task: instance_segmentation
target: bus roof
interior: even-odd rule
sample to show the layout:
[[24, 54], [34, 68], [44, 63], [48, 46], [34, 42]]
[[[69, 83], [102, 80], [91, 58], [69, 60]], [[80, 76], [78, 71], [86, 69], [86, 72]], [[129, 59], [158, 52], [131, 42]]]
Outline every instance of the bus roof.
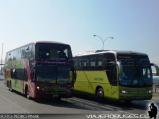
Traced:
[[69, 44], [61, 43], [63, 42], [51, 41], [36, 41], [35, 44], [38, 43], [47, 43], [60, 44], [67, 45]]
[[43, 43], [49, 43], [58, 44], [69, 45], [64, 43], [53, 41], [35, 41], [37, 42], [32, 42], [24, 45], [16, 48], [8, 51], [7, 53], [8, 53], [17, 49], [27, 46], [32, 44]]
[[94, 51], [88, 51], [75, 55], [75, 57], [86, 56], [98, 54], [110, 53], [117, 54], [134, 54], [143, 55], [147, 55], [147, 54], [139, 52], [131, 51], [127, 51], [113, 50], [98, 50]]

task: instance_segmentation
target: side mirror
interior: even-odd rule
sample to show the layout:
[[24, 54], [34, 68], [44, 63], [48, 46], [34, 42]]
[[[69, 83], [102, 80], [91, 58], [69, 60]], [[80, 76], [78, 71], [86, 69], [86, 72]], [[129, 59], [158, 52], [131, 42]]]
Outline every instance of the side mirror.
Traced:
[[151, 67], [153, 76], [159, 76], [159, 66], [157, 64], [151, 63]]

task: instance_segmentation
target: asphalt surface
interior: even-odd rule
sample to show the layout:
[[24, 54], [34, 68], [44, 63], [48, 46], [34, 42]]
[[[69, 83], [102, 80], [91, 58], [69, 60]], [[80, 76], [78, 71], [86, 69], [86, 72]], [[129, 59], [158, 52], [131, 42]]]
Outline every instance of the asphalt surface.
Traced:
[[[159, 109], [159, 97], [156, 93], [152, 100], [148, 101], [134, 101], [131, 103], [120, 102], [107, 100], [100, 102], [95, 101], [93, 98], [89, 97], [80, 96], [67, 99], [61, 99], [61, 101], [49, 100], [39, 100], [41, 101], [30, 100], [26, 98], [22, 95], [16, 92], [10, 92], [6, 86], [4, 84], [4, 80], [0, 80], [0, 118], [3, 116], [7, 116], [10, 118], [17, 117], [15, 118], [20, 118], [24, 116], [26, 117], [24, 118], [31, 118], [35, 119], [40, 118], [53, 119], [51, 118], [58, 119], [85, 119], [92, 118], [90, 119], [95, 119], [98, 117], [105, 119], [109, 117], [100, 117], [101, 115], [110, 114], [110, 113], [115, 114], [145, 114], [146, 116], [148, 109], [148, 105], [152, 102], [154, 102], [158, 107]], [[27, 115], [15, 115], [18, 114], [27, 114], [31, 116], [27, 117], [25, 116]], [[1, 115], [3, 114], [10, 114], [8, 115]], [[13, 116], [11, 117], [8, 116]]]

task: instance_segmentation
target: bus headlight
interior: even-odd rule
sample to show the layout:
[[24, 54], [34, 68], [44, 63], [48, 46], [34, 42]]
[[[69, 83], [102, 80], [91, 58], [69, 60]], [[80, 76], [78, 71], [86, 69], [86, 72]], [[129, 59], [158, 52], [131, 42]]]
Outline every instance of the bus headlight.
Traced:
[[124, 90], [121, 91], [122, 94], [126, 94], [128, 92]]
[[152, 90], [149, 90], [148, 93], [152, 93]]
[[39, 86], [36, 87], [38, 91], [40, 88]]

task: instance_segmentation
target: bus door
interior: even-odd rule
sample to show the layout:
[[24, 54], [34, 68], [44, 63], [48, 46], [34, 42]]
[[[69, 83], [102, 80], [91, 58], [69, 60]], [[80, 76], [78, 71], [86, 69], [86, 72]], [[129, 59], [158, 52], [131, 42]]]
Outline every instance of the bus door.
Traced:
[[117, 98], [118, 97], [118, 93], [117, 78], [117, 65], [115, 59], [115, 55], [110, 53], [109, 53], [107, 54], [106, 55], [106, 65], [105, 63], [106, 67], [106, 72], [109, 84], [111, 85], [109, 86], [108, 84], [107, 88], [108, 86], [107, 92], [108, 90], [108, 95], [106, 91], [105, 94], [106, 92], [106, 96], [113, 98]]
[[91, 72], [89, 68], [88, 67], [88, 58], [85, 57], [78, 59], [79, 58], [75, 59], [77, 58], [74, 59], [75, 63], [75, 67], [77, 71], [76, 75], [78, 76], [76, 76], [77, 78], [74, 85], [74, 89], [78, 91], [84, 92], [88, 92], [88, 88], [90, 84], [91, 85], [89, 77], [89, 75]]

